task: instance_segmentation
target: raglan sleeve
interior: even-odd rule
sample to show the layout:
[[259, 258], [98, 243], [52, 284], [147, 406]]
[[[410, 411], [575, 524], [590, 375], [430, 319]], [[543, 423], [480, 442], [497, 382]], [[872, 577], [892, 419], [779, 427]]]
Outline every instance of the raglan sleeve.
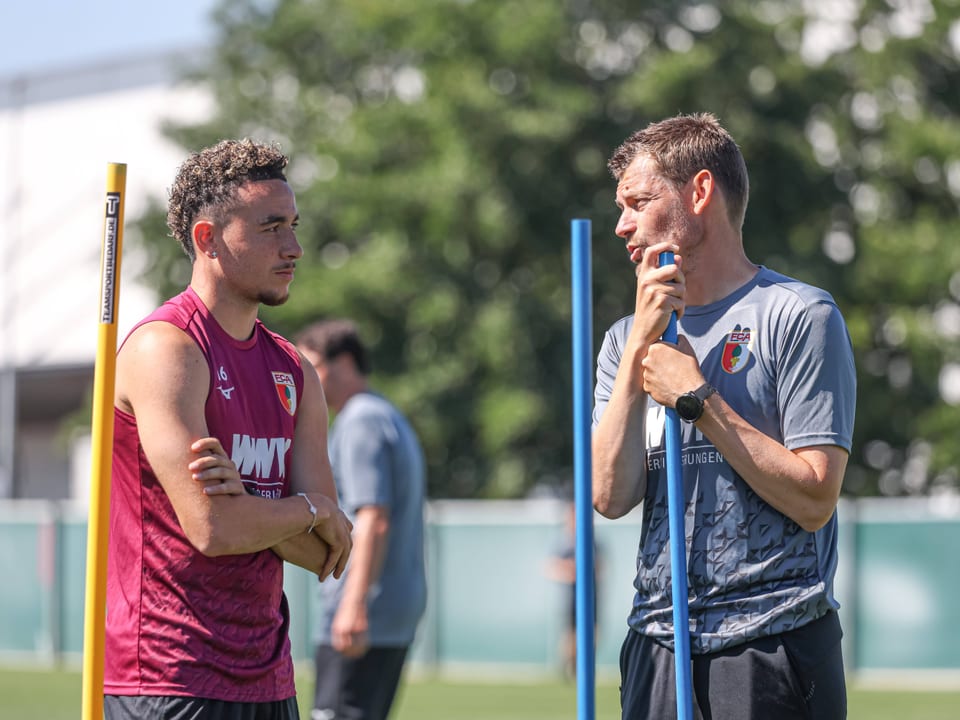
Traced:
[[592, 428], [596, 428], [611, 396], [622, 353], [622, 344], [618, 338], [615, 325], [605, 333], [597, 359], [596, 378], [594, 393], [594, 405], [592, 417]]
[[339, 493], [345, 508], [353, 512], [364, 506], [375, 505], [389, 506], [393, 501], [391, 479], [391, 449], [387, 429], [379, 417], [370, 415], [351, 417], [348, 426], [339, 428], [340, 436], [338, 442], [338, 475], [340, 479]]
[[852, 344], [841, 312], [835, 303], [823, 300], [808, 304], [798, 313], [785, 337], [778, 365], [777, 401], [779, 406], [784, 444], [791, 450], [817, 445], [836, 445], [849, 451], [852, 443], [856, 398], [856, 374]]

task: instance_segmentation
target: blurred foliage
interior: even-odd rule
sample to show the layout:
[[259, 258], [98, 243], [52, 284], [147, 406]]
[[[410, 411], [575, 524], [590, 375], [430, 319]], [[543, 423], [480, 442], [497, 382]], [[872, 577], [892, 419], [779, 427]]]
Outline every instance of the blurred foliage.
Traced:
[[[804, 3], [797, 0], [735, 0], [720, 4], [656, 1], [636, 4], [599, 0], [224, 0], [215, 13], [219, 35], [209, 63], [186, 79], [212, 92], [216, 110], [208, 123], [166, 129], [188, 151], [241, 135], [279, 142], [292, 160], [288, 176], [297, 193], [304, 253], [289, 304], [263, 312], [265, 322], [286, 335], [319, 316], [352, 316], [373, 348], [376, 385], [408, 413], [425, 443], [433, 497], [515, 497], [539, 485], [568, 486], [572, 475], [569, 220], [592, 219], [595, 351], [606, 327], [632, 308], [633, 270], [613, 229], [617, 213], [605, 160], [630, 131], [679, 112], [713, 111], [740, 142], [750, 170], [752, 195], [743, 237], [751, 259], [831, 291], [849, 322], [859, 370], [858, 418], [845, 493], [918, 492], [956, 484], [960, 445], [954, 439], [960, 418], [960, 244], [956, 241], [960, 190], [960, 81], [957, 1]], [[164, 228], [161, 200], [138, 222], [152, 254], [148, 279], [164, 297], [179, 291], [189, 279], [189, 264]]]

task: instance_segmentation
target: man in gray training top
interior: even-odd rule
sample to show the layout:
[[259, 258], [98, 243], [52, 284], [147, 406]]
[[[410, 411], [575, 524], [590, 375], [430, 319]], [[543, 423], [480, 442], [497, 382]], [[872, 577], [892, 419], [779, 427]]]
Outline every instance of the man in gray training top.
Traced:
[[329, 453], [341, 506], [353, 522], [353, 555], [341, 580], [329, 579], [320, 586], [324, 608], [317, 635], [314, 720], [382, 720], [389, 715], [407, 654], [426, 603], [423, 514], [425, 498], [425, 474], [423, 456], [417, 436], [403, 415], [387, 399], [369, 390], [367, 377], [371, 369], [367, 351], [351, 321], [329, 320], [310, 325], [295, 338], [296, 345], [317, 370], [329, 406], [337, 413], [330, 432]]
[[[748, 172], [737, 144], [711, 114], [667, 118], [633, 134], [613, 154], [608, 165], [617, 181], [616, 203], [621, 213], [615, 233], [623, 239], [637, 276], [635, 309], [607, 330], [598, 358], [593, 437], [593, 496], [595, 508], [606, 517], [617, 518], [643, 503], [634, 603], [621, 656], [621, 702], [623, 717], [635, 720], [673, 716], [676, 705], [663, 407], [674, 407], [681, 419], [682, 468], [694, 707], [705, 718], [833, 720], [846, 717], [846, 695], [833, 583], [837, 562], [837, 503], [851, 443], [855, 401], [855, 372], [851, 345], [842, 316], [829, 293], [751, 263], [743, 251], [742, 228], [748, 195]], [[673, 311], [678, 315], [678, 344], [658, 342]], [[659, 267], [658, 258], [663, 251], [674, 251], [677, 264]]]

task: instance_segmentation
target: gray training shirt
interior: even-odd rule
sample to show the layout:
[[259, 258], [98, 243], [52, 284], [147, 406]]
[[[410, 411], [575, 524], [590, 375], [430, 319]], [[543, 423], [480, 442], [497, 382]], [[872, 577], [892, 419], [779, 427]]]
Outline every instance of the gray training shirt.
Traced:
[[[377, 505], [388, 508], [390, 523], [386, 551], [380, 576], [368, 595], [369, 642], [374, 647], [405, 647], [412, 643], [426, 604], [426, 587], [424, 553], [424, 508], [426, 492], [426, 480], [423, 454], [416, 434], [399, 410], [378, 393], [361, 392], [350, 398], [335, 419], [330, 433], [329, 452], [341, 506], [351, 521], [362, 506]], [[350, 571], [350, 565], [339, 581], [331, 576], [319, 584], [323, 607], [323, 613], [315, 639], [322, 644], [330, 644], [330, 626], [343, 590], [343, 582]]]
[[[756, 638], [796, 629], [839, 607], [832, 590], [837, 560], [837, 514], [821, 529], [811, 534], [760, 498], [693, 424], [681, 423], [690, 627], [693, 654], [715, 652]], [[705, 378], [748, 423], [792, 450], [815, 445], [834, 445], [850, 450], [854, 420], [856, 379], [851, 342], [839, 310], [829, 293], [762, 267], [752, 280], [718, 303], [687, 307], [677, 329], [693, 346]], [[631, 628], [673, 647], [672, 609], [663, 407], [648, 400], [645, 441], [648, 476], [637, 562], [636, 595], [628, 623]], [[597, 424], [609, 400], [622, 352], [634, 318], [628, 315], [607, 331], [598, 358], [593, 427]]]

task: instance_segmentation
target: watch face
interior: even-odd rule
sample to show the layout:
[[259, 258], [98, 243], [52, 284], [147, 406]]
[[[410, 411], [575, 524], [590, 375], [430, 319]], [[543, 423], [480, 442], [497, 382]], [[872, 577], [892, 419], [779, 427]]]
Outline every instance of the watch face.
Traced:
[[702, 411], [702, 402], [692, 393], [685, 393], [677, 398], [675, 409], [680, 418], [687, 421], [693, 421], [699, 418]]

